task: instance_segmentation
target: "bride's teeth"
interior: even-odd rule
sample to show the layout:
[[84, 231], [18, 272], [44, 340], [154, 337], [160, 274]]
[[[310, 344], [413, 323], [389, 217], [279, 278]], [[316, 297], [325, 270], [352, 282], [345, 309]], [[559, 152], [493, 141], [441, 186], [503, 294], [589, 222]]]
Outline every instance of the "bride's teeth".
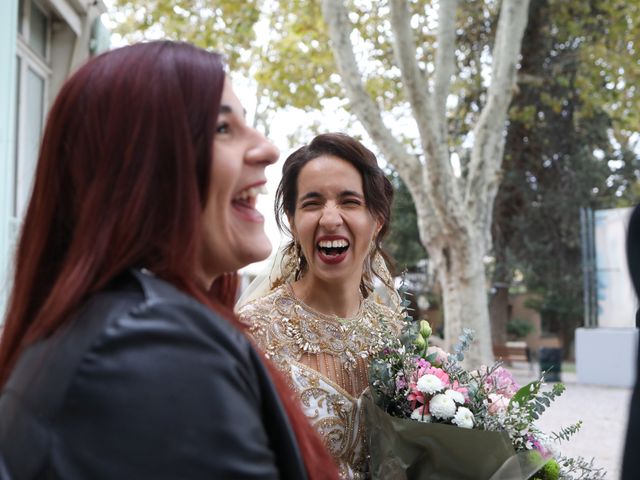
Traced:
[[334, 241], [326, 240], [320, 241], [318, 242], [318, 246], [322, 248], [337, 248], [348, 247], [349, 243], [345, 240], [342, 239], [338, 240], [332, 240]]

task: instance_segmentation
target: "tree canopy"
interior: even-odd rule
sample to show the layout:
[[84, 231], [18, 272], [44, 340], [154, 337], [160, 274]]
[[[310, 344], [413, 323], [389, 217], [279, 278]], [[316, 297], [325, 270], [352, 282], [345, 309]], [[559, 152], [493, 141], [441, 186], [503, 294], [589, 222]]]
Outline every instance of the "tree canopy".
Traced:
[[[387, 1], [271, 0], [205, 2], [201, 0], [153, 0], [142, 6], [131, 0], [116, 0], [117, 31], [130, 40], [161, 37], [185, 40], [228, 54], [230, 68], [256, 80], [259, 115], [266, 126], [274, 109], [291, 107], [313, 110], [345, 106], [361, 122], [385, 159], [392, 164], [415, 202], [420, 239], [440, 273], [447, 325], [453, 325], [453, 337], [462, 325], [475, 322], [484, 337], [483, 322], [488, 322], [484, 289], [484, 257], [491, 252], [491, 231], [519, 238], [508, 246], [509, 256], [528, 251], [515, 245], [533, 240], [549, 243], [548, 234], [575, 247], [575, 223], [569, 213], [556, 213], [553, 202], [593, 202], [593, 187], [609, 191], [616, 187], [620, 201], [635, 195], [632, 143], [638, 139], [637, 84], [638, 1], [567, 2], [562, 0], [532, 0], [533, 21], [529, 21], [520, 72], [514, 82], [521, 36], [527, 19], [528, 1], [391, 0]], [[505, 182], [499, 196], [497, 217], [503, 218], [502, 229], [497, 229], [492, 206], [501, 181]], [[539, 269], [521, 266], [531, 279], [541, 278]], [[572, 252], [539, 251], [546, 259], [554, 252], [571, 261]], [[621, 167], [612, 173], [607, 160], [622, 160]], [[504, 128], [508, 105], [515, 94], [506, 134]], [[502, 208], [521, 204], [527, 207], [505, 214]], [[477, 293], [463, 306], [468, 287]], [[348, 126], [330, 125], [329, 129], [349, 130]], [[568, 186], [575, 197], [560, 195]], [[482, 356], [487, 359], [486, 342]]]
[[[499, 290], [509, 288], [515, 270], [522, 272], [524, 284], [538, 297], [532, 305], [541, 312], [544, 330], [561, 334], [567, 347], [572, 343], [574, 328], [581, 324], [583, 311], [580, 214], [580, 207], [598, 208], [628, 205], [638, 199], [639, 154], [631, 150], [633, 118], [618, 113], [632, 107], [626, 100], [633, 95], [623, 90], [621, 77], [613, 84], [610, 77], [622, 69], [638, 74], [635, 57], [620, 58], [617, 52], [612, 56], [623, 63], [616, 66], [610, 58], [592, 63], [595, 53], [606, 56], [603, 44], [634, 44], [636, 39], [619, 23], [619, 15], [633, 13], [638, 6], [618, 4], [614, 11], [618, 16], [605, 15], [612, 10], [610, 2], [592, 2], [588, 5], [542, 0], [532, 0], [528, 25], [523, 43], [521, 76], [523, 80], [512, 102], [505, 154], [505, 173], [496, 200], [493, 225], [495, 268], [493, 273], [494, 303], [506, 298]], [[507, 305], [493, 308], [494, 340], [503, 341]], [[610, 36], [603, 38], [602, 31], [608, 32]]]

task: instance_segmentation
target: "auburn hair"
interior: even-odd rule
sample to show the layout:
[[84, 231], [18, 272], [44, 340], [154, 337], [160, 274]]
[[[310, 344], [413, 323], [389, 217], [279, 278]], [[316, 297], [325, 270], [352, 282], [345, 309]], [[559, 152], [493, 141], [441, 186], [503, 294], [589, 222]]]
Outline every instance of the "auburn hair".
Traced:
[[[89, 296], [106, 287], [114, 278], [132, 268], [145, 268], [211, 307], [239, 329], [244, 328], [230, 309], [238, 279], [232, 274], [223, 276], [205, 293], [195, 283], [202, 215], [210, 181], [214, 135], [225, 77], [222, 56], [181, 42], [155, 41], [112, 50], [90, 60], [66, 81], [50, 110], [37, 163], [32, 196], [27, 209], [16, 252], [13, 284], [0, 346], [0, 384], [5, 384], [20, 354], [27, 346], [60, 330]], [[337, 478], [337, 469], [280, 373], [265, 360], [295, 433], [310, 478]]]

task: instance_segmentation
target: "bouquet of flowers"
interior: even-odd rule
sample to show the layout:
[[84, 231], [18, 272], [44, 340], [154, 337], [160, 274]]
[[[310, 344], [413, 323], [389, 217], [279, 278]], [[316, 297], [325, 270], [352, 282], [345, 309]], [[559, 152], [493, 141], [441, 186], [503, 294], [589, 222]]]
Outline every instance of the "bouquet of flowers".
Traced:
[[413, 322], [409, 320], [400, 338], [393, 341], [372, 361], [370, 375], [370, 398], [366, 399], [367, 418], [371, 456], [372, 478], [400, 478], [511, 479], [604, 478], [604, 473], [585, 460], [561, 457], [556, 453], [555, 442], [568, 439], [580, 429], [581, 421], [548, 435], [540, 431], [533, 423], [564, 389], [564, 385], [556, 384], [549, 390], [543, 388], [543, 377], [520, 388], [509, 372], [500, 363], [470, 371], [462, 367], [461, 362], [472, 340], [472, 332], [466, 329], [451, 354], [429, 344], [431, 328], [427, 321]]

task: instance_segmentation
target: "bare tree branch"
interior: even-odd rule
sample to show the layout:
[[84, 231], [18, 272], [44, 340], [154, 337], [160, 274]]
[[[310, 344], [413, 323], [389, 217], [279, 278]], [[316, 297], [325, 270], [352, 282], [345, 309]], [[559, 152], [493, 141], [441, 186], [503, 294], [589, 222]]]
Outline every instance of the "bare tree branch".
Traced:
[[435, 113], [439, 116], [446, 119], [446, 103], [449, 92], [450, 82], [455, 69], [455, 58], [456, 16], [458, 0], [440, 0], [439, 7], [439, 21], [437, 39], [438, 44], [436, 53], [435, 64], [434, 93]]
[[455, 67], [455, 25], [458, 0], [440, 0], [438, 40], [433, 82], [433, 92], [429, 92], [428, 80], [416, 61], [416, 49], [407, 0], [390, 0], [390, 20], [394, 38], [394, 55], [401, 72], [403, 85], [417, 125], [425, 162], [413, 156], [393, 136], [384, 123], [378, 106], [364, 89], [350, 38], [353, 28], [342, 0], [323, 0], [323, 15], [327, 24], [338, 69], [353, 111], [387, 159], [394, 165], [409, 189], [415, 202], [421, 239], [438, 271], [446, 320], [445, 341], [454, 342], [464, 326], [474, 328], [480, 341], [470, 352], [469, 360], [478, 364], [490, 362], [492, 358], [484, 260], [490, 246], [490, 229], [493, 204], [498, 186], [504, 146], [504, 135], [507, 112], [515, 86], [516, 67], [526, 21], [529, 0], [503, 0], [493, 51], [492, 81], [487, 93], [487, 101], [473, 132], [475, 141], [469, 164], [469, 173], [465, 186], [455, 177], [450, 161], [446, 101]]
[[427, 125], [423, 125], [420, 133], [423, 144], [435, 143], [439, 142], [437, 124], [442, 120], [435, 117], [432, 100], [429, 94], [427, 78], [419, 68], [416, 59], [416, 48], [410, 23], [408, 4], [407, 0], [391, 0], [390, 5], [390, 16], [392, 29], [394, 33], [394, 51], [396, 62], [400, 68], [404, 88], [408, 94], [409, 101], [414, 114], [414, 118], [431, 118], [432, 122]]
[[421, 171], [421, 165], [417, 158], [409, 154], [407, 150], [393, 135], [384, 123], [378, 106], [365, 90], [362, 81], [362, 77], [357, 65], [350, 36], [353, 26], [349, 20], [347, 11], [341, 0], [323, 0], [322, 5], [323, 16], [328, 27], [335, 59], [348, 97], [350, 101], [351, 108], [368, 133], [387, 159], [397, 170], [412, 193], [423, 190]]
[[486, 246], [490, 246], [490, 229], [493, 204], [500, 180], [505, 138], [504, 134], [508, 108], [514, 92], [516, 81], [516, 70], [523, 36], [527, 21], [529, 0], [504, 0], [501, 8], [493, 51], [493, 61], [492, 78], [487, 95], [487, 102], [474, 129], [474, 144], [471, 154], [465, 200], [465, 204], [471, 213], [475, 225], [483, 234]]
[[[436, 111], [433, 97], [429, 95], [427, 78], [420, 70], [416, 60], [416, 49], [410, 22], [408, 2], [404, 0], [392, 0], [390, 4], [391, 24], [394, 35], [394, 53], [401, 72], [404, 88], [407, 93], [418, 129], [425, 157], [426, 167], [423, 172], [428, 198], [440, 224], [447, 225], [456, 230], [460, 230], [464, 215], [461, 209], [462, 199], [450, 161], [447, 136], [445, 111]], [[438, 80], [439, 85], [448, 85], [448, 81]]]

